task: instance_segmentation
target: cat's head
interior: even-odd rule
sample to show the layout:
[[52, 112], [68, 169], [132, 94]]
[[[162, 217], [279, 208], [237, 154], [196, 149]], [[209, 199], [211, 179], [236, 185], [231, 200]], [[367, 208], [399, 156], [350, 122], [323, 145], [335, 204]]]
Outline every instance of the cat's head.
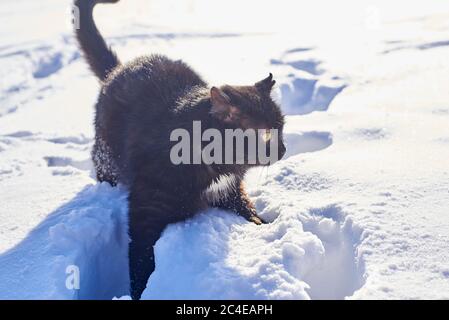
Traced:
[[[210, 91], [211, 103], [210, 115], [219, 121], [224, 128], [245, 130], [250, 129], [255, 130], [258, 136], [256, 147], [257, 153], [262, 146], [266, 150], [266, 154], [271, 156], [271, 160], [269, 164], [281, 159], [284, 155], [286, 150], [283, 140], [283, 135], [284, 117], [279, 106], [271, 97], [271, 92], [275, 83], [271, 72], [268, 77], [250, 86], [234, 86], [226, 85], [219, 87], [212, 87]], [[244, 153], [248, 153], [252, 151], [249, 145], [246, 143]], [[254, 165], [267, 165], [267, 163], [261, 163], [259, 157]], [[237, 154], [237, 157], [247, 156]]]

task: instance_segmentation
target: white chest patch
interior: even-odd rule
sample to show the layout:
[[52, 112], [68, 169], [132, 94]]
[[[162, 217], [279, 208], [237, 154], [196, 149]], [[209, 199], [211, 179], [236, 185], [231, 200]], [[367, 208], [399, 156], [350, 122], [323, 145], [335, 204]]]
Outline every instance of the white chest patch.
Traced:
[[214, 182], [203, 192], [203, 196], [205, 200], [206, 200], [210, 203], [216, 203], [225, 196], [226, 196], [231, 189], [235, 187], [236, 182], [236, 178], [233, 174], [228, 176], [224, 175], [219, 177], [218, 181]]

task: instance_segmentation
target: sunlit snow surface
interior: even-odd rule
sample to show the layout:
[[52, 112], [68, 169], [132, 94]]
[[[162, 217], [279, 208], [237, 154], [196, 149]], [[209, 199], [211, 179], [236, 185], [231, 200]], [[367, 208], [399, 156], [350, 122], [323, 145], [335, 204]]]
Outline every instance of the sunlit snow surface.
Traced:
[[[261, 216], [272, 223], [258, 227], [228, 212], [209, 210], [188, 221], [168, 227], [156, 245], [156, 269], [142, 298], [216, 299], [449, 298], [449, 3], [445, 1], [236, 1], [189, 1], [135, 0], [96, 9], [98, 25], [124, 62], [142, 54], [157, 52], [187, 61], [212, 84], [252, 84], [272, 72], [277, 80], [276, 95], [288, 117], [285, 132], [287, 157], [268, 169], [251, 171], [245, 182]], [[4, 0], [0, 2], [1, 29], [0, 34], [0, 298], [109, 299], [128, 295], [126, 190], [95, 183], [89, 158], [93, 139], [93, 107], [99, 87], [80, 55], [68, 24], [69, 1]], [[80, 290], [66, 287], [69, 266], [78, 266], [80, 273]]]

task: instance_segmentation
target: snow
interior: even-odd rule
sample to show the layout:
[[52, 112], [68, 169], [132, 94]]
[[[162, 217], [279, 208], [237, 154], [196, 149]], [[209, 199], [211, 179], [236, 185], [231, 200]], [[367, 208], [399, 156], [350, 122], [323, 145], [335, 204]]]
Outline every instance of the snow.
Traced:
[[[0, 258], [2, 269], [0, 276], [2, 299], [106, 299], [120, 293], [124, 295], [128, 293], [127, 256], [128, 237], [126, 224], [127, 218], [126, 191], [112, 188], [108, 184], [88, 185], [73, 199], [48, 215], [45, 220], [30, 232], [25, 239], [9, 251], [4, 252]], [[79, 290], [68, 290], [65, 284], [72, 266], [77, 267], [80, 278]]]
[[[124, 61], [145, 53], [158, 52], [187, 61], [212, 84], [250, 84], [273, 72], [277, 81], [276, 94], [287, 116], [285, 134], [287, 153], [284, 159], [269, 168], [252, 170], [246, 179], [249, 193], [268, 225], [256, 226], [231, 213], [211, 209], [186, 222], [170, 225], [155, 246], [156, 267], [142, 298], [155, 299], [449, 299], [449, 85], [447, 57], [449, 53], [449, 3], [435, 0], [425, 2], [349, 0], [337, 1], [278, 1], [274, 7], [270, 1], [257, 1], [258, 15], [251, 14], [255, 1], [221, 3], [199, 0], [184, 1], [137, 0], [99, 8], [95, 11], [102, 31]], [[3, 24], [0, 34], [0, 298], [51, 299], [126, 299], [128, 294], [127, 246], [127, 190], [95, 183], [89, 154], [93, 140], [93, 107], [99, 86], [82, 60], [68, 24], [68, 1], [5, 0], [0, 3], [0, 14]], [[79, 290], [66, 285], [73, 270], [79, 272]], [[235, 12], [233, 3], [243, 9]]]

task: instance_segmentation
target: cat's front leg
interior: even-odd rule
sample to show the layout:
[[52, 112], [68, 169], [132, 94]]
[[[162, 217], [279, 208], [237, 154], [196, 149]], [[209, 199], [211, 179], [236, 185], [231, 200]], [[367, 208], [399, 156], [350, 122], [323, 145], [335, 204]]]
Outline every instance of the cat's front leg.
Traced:
[[233, 188], [229, 191], [228, 195], [211, 206], [213, 206], [232, 211], [245, 218], [245, 219], [258, 225], [264, 224], [268, 223], [258, 216], [254, 205], [247, 194], [244, 187], [243, 181], [239, 180], [235, 184]]
[[167, 205], [162, 192], [158, 190], [154, 190], [149, 186], [141, 185], [131, 187], [129, 199], [129, 235], [130, 237], [129, 252], [130, 293], [133, 300], [139, 300], [146, 287], [149, 278], [155, 268], [154, 251], [154, 246], [163, 231], [167, 225], [175, 221], [172, 213], [174, 209]]
[[245, 191], [243, 190], [237, 197], [237, 202], [239, 202], [236, 207], [240, 208], [239, 211], [234, 210], [240, 215], [250, 222], [252, 222], [256, 224], [257, 225], [266, 224], [268, 223], [264, 220], [258, 215], [253, 203], [252, 202], [249, 198]]

